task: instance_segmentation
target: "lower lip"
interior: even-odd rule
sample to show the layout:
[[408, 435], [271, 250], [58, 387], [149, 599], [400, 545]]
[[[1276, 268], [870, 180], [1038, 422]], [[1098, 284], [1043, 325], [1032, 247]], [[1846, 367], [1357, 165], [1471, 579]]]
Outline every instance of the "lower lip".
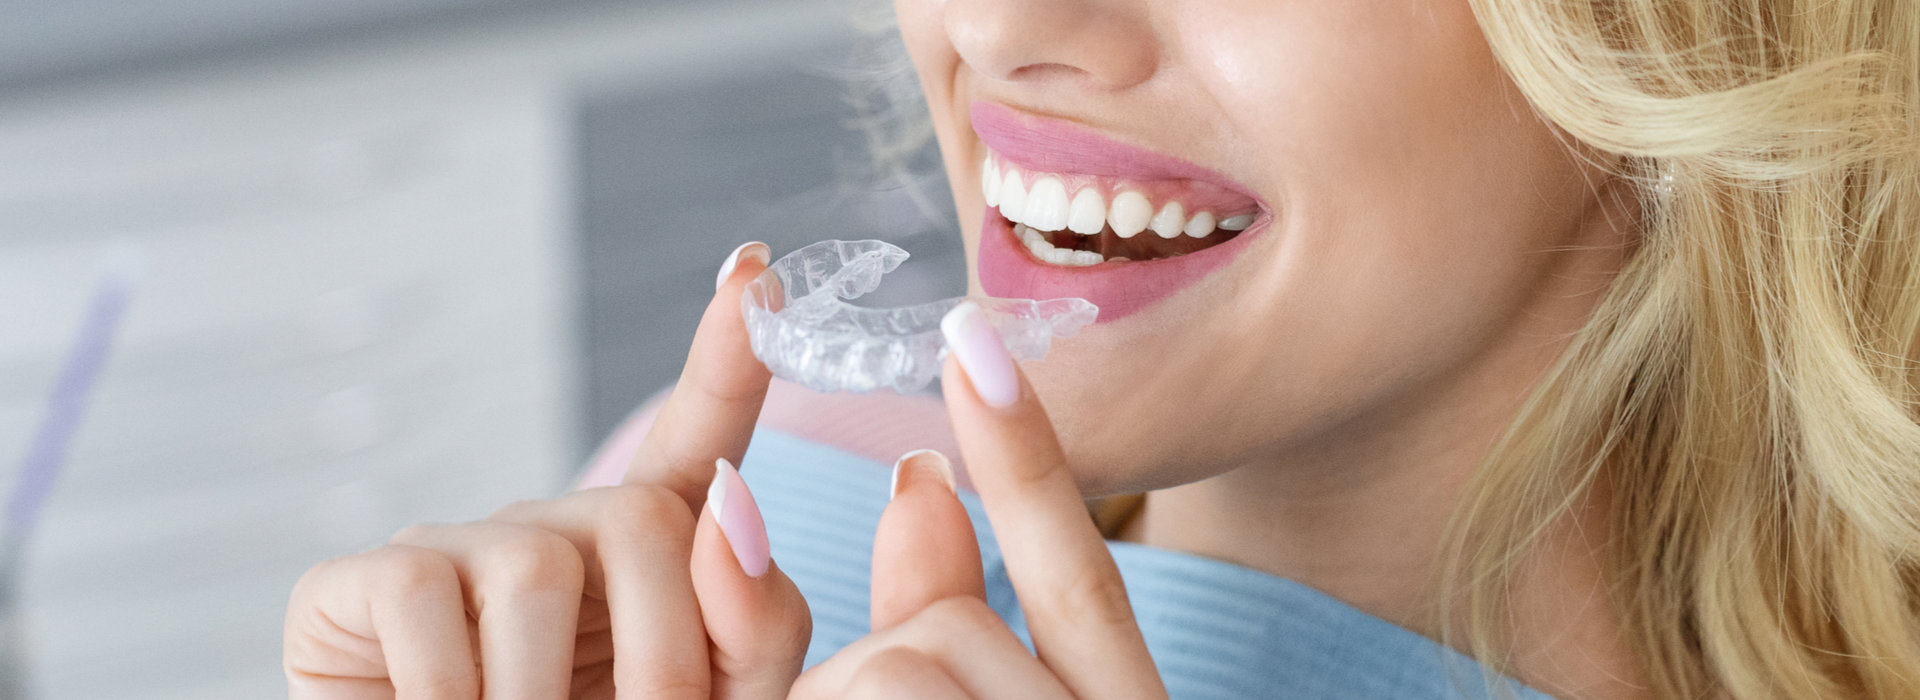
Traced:
[[1098, 322], [1111, 322], [1130, 316], [1190, 286], [1242, 253], [1261, 221], [1227, 242], [1187, 254], [1157, 260], [1102, 263], [1084, 267], [1055, 266], [1036, 260], [1012, 232], [1012, 225], [993, 208], [986, 208], [983, 215], [977, 266], [982, 290], [989, 296], [1002, 298], [1047, 299], [1077, 296], [1099, 307]]

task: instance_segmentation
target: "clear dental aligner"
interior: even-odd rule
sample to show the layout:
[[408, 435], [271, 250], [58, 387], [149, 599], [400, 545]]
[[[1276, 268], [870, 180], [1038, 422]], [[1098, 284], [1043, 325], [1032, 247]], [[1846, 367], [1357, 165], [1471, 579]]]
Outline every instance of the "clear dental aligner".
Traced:
[[[824, 392], [866, 392], [885, 387], [905, 394], [923, 389], [939, 374], [946, 350], [939, 326], [944, 314], [967, 298], [957, 297], [899, 308], [865, 308], [847, 303], [877, 288], [883, 275], [894, 271], [908, 256], [906, 250], [879, 240], [828, 240], [805, 246], [774, 262], [748, 285], [741, 304], [753, 351], [775, 376]], [[1044, 358], [1054, 335], [1070, 335], [1094, 321], [1098, 308], [1078, 297], [1046, 300], [974, 298], [1018, 361]]]

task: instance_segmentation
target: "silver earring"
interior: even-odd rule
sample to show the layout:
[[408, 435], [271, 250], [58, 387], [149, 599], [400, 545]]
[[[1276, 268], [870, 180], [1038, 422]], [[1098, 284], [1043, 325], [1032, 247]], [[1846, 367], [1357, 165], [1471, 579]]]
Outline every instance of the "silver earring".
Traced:
[[1670, 164], [1664, 161], [1656, 161], [1655, 168], [1656, 179], [1652, 187], [1655, 193], [1663, 198], [1672, 196], [1674, 190], [1675, 176]]

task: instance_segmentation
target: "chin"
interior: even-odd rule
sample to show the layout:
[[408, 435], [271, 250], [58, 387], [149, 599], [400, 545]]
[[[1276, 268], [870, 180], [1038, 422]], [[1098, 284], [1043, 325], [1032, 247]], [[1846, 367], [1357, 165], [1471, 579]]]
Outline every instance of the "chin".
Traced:
[[1204, 410], [1163, 392], [1139, 391], [1137, 385], [1112, 381], [1099, 368], [1115, 366], [1098, 360], [1101, 353], [1093, 338], [1073, 338], [1060, 343], [1047, 359], [1022, 366], [1046, 410], [1082, 493], [1088, 498], [1161, 489], [1203, 479], [1225, 470], [1208, 452], [1218, 445], [1195, 444], [1214, 442], [1214, 436], [1185, 420], [1169, 420], [1170, 416], [1202, 414]]

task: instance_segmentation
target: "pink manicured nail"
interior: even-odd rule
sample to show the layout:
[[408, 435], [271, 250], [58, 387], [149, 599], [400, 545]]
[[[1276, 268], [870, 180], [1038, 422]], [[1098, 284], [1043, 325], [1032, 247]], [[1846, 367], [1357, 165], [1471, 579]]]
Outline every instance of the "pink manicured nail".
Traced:
[[723, 285], [744, 257], [753, 259], [764, 265], [770, 261], [770, 248], [764, 243], [752, 241], [738, 247], [727, 256], [716, 277], [716, 289]]
[[770, 547], [763, 519], [749, 490], [735, 469], [726, 459], [716, 459], [716, 473], [707, 493], [707, 506], [743, 570], [750, 578], [758, 578], [767, 572], [770, 561]]
[[933, 449], [921, 449], [906, 454], [897, 460], [893, 472], [889, 498], [895, 498], [900, 494], [902, 487], [931, 474], [951, 493], [957, 492], [956, 480], [951, 467], [951, 461], [943, 454]]
[[1012, 405], [1019, 398], [1019, 382], [1012, 359], [998, 333], [984, 315], [978, 305], [970, 301], [964, 301], [946, 314], [941, 323], [941, 329], [950, 350], [959, 360], [977, 395], [990, 406], [1002, 408]]

